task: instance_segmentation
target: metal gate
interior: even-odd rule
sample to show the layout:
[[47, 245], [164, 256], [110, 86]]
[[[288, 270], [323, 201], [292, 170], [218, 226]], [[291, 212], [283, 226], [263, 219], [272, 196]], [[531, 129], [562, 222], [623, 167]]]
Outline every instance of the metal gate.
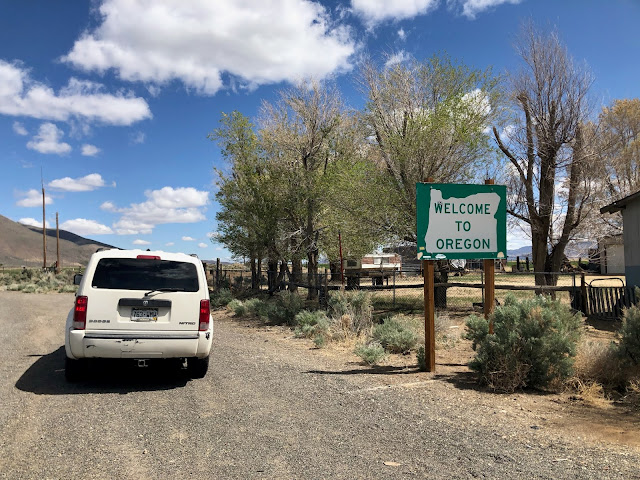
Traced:
[[[617, 320], [622, 318], [624, 309], [633, 306], [637, 301], [635, 289], [630, 287], [626, 287], [621, 279], [597, 279], [590, 282], [587, 289], [588, 304], [586, 313], [589, 317], [607, 320]], [[619, 280], [622, 286], [594, 286], [594, 282], [610, 281], [613, 280]]]

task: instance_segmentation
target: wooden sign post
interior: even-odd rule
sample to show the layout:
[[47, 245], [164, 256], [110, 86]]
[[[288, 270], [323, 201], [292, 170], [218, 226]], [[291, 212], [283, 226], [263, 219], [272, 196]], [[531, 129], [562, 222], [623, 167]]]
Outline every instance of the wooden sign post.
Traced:
[[422, 260], [424, 279], [424, 298], [425, 320], [425, 363], [427, 372], [435, 372], [435, 316], [434, 281], [434, 260]]
[[[426, 182], [416, 184], [417, 244], [417, 258], [422, 261], [424, 276], [425, 340], [425, 355], [426, 371], [435, 372], [435, 334], [434, 265], [435, 261], [446, 261], [454, 259], [484, 259], [485, 277], [485, 291], [484, 312], [487, 317], [492, 313], [495, 302], [495, 259], [506, 259], [506, 186], [494, 185], [493, 180], [486, 180], [484, 185], [456, 184], [435, 184], [430, 177]], [[493, 332], [493, 324], [489, 330]]]
[[[484, 315], [488, 320], [495, 307], [495, 261], [492, 257], [488, 259], [484, 259], [484, 287], [485, 296], [483, 305]], [[489, 334], [493, 334], [493, 321], [490, 319], [489, 328]], [[486, 178], [485, 183], [487, 185], [493, 185], [495, 180]]]

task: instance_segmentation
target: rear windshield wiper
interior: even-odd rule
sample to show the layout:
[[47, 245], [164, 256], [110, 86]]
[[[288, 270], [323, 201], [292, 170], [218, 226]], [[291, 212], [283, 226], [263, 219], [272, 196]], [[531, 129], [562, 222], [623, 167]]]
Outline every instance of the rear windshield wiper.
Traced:
[[144, 296], [148, 296], [150, 294], [154, 292], [172, 292], [185, 291], [185, 288], [167, 287], [165, 288], [159, 288], [151, 290], [145, 293]]

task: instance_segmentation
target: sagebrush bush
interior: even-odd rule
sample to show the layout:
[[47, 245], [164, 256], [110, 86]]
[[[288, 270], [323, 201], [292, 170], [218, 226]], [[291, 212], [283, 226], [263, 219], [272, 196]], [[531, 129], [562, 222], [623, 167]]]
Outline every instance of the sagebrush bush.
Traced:
[[260, 299], [256, 298], [252, 298], [245, 301], [244, 300], [244, 304], [249, 314], [251, 314], [255, 315], [257, 310], [261, 310], [260, 309], [259, 305], [264, 302]]
[[270, 313], [273, 308], [272, 304], [266, 301], [261, 301], [253, 306], [253, 313], [262, 320], [265, 321], [269, 320], [270, 316]]
[[247, 312], [247, 308], [246, 307], [242, 301], [237, 299], [233, 300], [227, 304], [227, 308], [234, 312], [234, 315], [240, 317], [244, 316]]
[[619, 353], [627, 363], [636, 366], [640, 365], [640, 307], [633, 306], [625, 311], [621, 327], [618, 332], [619, 344]]
[[418, 340], [418, 337], [415, 331], [406, 326], [412, 320], [402, 315], [396, 315], [386, 319], [380, 324], [374, 326], [372, 336], [387, 352], [402, 354], [410, 352], [415, 346]]
[[371, 295], [364, 291], [351, 291], [347, 292], [337, 291], [331, 294], [328, 298], [329, 311], [331, 318], [339, 320], [343, 326], [343, 329], [348, 330], [355, 335], [368, 334], [372, 326], [373, 310]]
[[376, 342], [369, 342], [371, 343], [364, 344], [357, 346], [354, 352], [357, 356], [361, 358], [366, 364], [371, 365], [375, 365], [382, 361], [385, 358], [386, 354], [385, 350], [380, 343]]
[[418, 366], [421, 371], [427, 371], [426, 356], [425, 348], [422, 344], [417, 350], [416, 354]]
[[295, 325], [295, 316], [304, 308], [304, 301], [297, 293], [291, 292], [280, 292], [275, 295], [274, 306], [268, 311], [269, 320], [277, 324], [282, 324]]
[[320, 333], [328, 334], [330, 325], [329, 320], [324, 311], [315, 310], [317, 311], [303, 310], [296, 315], [294, 321], [296, 328], [295, 332], [296, 336], [301, 337], [311, 338]]
[[21, 291], [25, 293], [68, 292], [74, 292], [78, 289], [73, 285], [73, 278], [74, 272], [69, 270], [64, 270], [57, 274], [39, 269], [24, 269], [19, 271], [7, 272], [0, 275], [0, 285], [6, 285], [6, 290], [13, 291]]
[[223, 307], [230, 303], [233, 299], [233, 296], [229, 288], [219, 288], [211, 294], [210, 299], [212, 307]]
[[491, 388], [498, 391], [511, 392], [519, 388], [530, 387], [546, 387], [553, 380], [562, 380], [571, 375], [574, 357], [581, 330], [581, 321], [579, 316], [572, 314], [568, 307], [543, 296], [519, 301], [512, 295], [508, 295], [503, 306], [497, 307], [491, 317], [494, 323], [494, 334], [489, 334], [489, 321], [483, 317], [473, 316], [468, 319], [466, 337], [472, 341], [472, 347], [476, 352], [476, 356], [470, 364], [471, 368], [481, 373], [481, 379]]

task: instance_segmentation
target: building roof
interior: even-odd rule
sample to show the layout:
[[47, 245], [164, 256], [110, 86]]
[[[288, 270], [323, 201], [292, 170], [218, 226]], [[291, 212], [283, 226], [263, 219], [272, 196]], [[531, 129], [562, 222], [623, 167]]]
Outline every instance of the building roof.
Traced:
[[640, 190], [625, 197], [605, 206], [600, 209], [600, 213], [604, 214], [605, 213], [613, 213], [621, 211], [625, 209], [628, 204], [640, 198]]

